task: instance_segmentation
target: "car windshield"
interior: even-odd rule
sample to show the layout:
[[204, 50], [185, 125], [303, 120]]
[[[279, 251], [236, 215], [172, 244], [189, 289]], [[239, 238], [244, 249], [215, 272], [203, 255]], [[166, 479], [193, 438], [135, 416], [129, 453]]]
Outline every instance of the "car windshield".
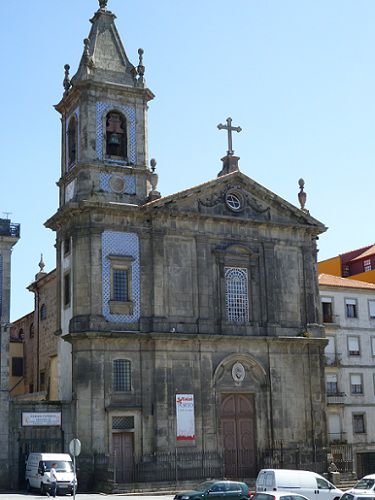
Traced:
[[204, 491], [209, 489], [216, 483], [213, 481], [207, 481], [200, 483], [197, 489], [199, 491]]
[[52, 466], [52, 464], [55, 464], [55, 468], [56, 472], [73, 472], [72, 463], [68, 461], [56, 461], [56, 462], [46, 460], [48, 461], [44, 461], [45, 469], [46, 472], [49, 472]]
[[354, 489], [365, 489], [367, 490], [373, 488], [373, 487], [375, 483], [375, 479], [363, 478], [359, 481], [358, 481], [354, 487]]

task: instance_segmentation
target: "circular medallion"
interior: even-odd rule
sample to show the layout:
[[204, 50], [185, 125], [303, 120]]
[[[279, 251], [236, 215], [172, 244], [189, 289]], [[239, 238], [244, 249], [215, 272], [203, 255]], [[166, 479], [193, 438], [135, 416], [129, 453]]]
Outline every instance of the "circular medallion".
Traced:
[[240, 211], [243, 207], [243, 201], [242, 197], [239, 193], [231, 191], [226, 194], [226, 196], [225, 200], [229, 209], [236, 212]]
[[243, 365], [241, 363], [237, 362], [233, 365], [232, 370], [232, 377], [235, 382], [241, 382], [244, 380], [245, 376], [245, 369]]
[[119, 176], [114, 175], [110, 178], [109, 182], [110, 188], [111, 188], [113, 192], [118, 193], [123, 193], [123, 192], [125, 188], [125, 182], [123, 178]]

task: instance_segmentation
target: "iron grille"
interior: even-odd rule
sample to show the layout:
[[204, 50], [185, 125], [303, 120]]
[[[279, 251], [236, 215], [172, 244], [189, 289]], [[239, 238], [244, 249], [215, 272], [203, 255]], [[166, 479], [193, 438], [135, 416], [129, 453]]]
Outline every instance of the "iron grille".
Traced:
[[112, 420], [112, 429], [115, 430], [129, 430], [134, 429], [134, 417], [132, 416], [123, 416], [121, 417], [113, 417]]

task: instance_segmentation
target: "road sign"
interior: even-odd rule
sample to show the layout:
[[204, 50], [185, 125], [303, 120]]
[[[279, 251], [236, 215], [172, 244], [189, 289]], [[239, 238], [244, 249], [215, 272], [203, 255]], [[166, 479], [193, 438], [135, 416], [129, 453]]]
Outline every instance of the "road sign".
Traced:
[[72, 456], [74, 457], [79, 456], [79, 455], [81, 451], [81, 443], [79, 439], [75, 438], [71, 440], [69, 444], [69, 450]]

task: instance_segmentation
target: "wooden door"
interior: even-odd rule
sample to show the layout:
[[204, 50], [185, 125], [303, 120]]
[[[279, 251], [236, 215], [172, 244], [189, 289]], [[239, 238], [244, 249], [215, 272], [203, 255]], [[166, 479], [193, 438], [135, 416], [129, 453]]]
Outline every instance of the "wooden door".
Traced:
[[253, 395], [245, 394], [231, 394], [222, 396], [221, 413], [221, 420], [223, 436], [224, 454], [225, 476], [229, 478], [248, 478], [256, 476], [256, 453], [255, 430], [255, 405]]
[[133, 448], [133, 433], [113, 433], [112, 436], [113, 452], [115, 471], [115, 482], [120, 483], [128, 483], [133, 481], [134, 471]]

